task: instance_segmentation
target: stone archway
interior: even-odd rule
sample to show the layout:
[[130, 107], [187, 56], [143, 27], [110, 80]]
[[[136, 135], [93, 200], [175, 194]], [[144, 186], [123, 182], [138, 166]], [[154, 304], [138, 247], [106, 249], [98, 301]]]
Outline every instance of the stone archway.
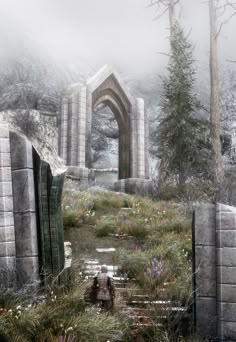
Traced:
[[149, 182], [149, 155], [148, 150], [149, 146], [148, 120], [145, 114], [144, 105], [144, 101], [139, 98], [135, 99], [128, 95], [117, 74], [109, 66], [105, 66], [93, 77], [84, 84], [75, 84], [69, 87], [65, 92], [62, 99], [62, 103], [59, 120], [59, 154], [71, 171], [79, 177], [81, 181], [87, 182], [88, 176], [88, 170], [91, 147], [92, 121], [92, 114], [94, 109], [98, 106], [102, 104], [109, 107], [114, 114], [119, 128], [119, 170], [118, 181], [115, 185], [116, 190], [128, 192], [133, 192], [137, 191], [137, 185], [142, 191], [148, 187]]

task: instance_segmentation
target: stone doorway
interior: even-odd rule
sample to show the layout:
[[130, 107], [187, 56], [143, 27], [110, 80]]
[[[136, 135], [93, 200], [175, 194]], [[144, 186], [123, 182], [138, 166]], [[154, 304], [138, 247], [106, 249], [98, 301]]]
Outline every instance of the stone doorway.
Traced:
[[118, 182], [115, 183], [115, 190], [126, 192], [147, 192], [150, 184], [149, 177], [149, 141], [148, 122], [144, 107], [144, 101], [140, 98], [133, 98], [127, 93], [118, 76], [109, 66], [105, 66], [93, 77], [84, 84], [75, 84], [69, 87], [65, 92], [62, 98], [62, 104], [59, 119], [59, 154], [69, 168], [70, 173], [84, 183], [88, 182], [89, 169], [91, 158], [92, 114], [95, 108], [101, 105], [108, 106], [114, 114], [119, 128], [119, 161]]

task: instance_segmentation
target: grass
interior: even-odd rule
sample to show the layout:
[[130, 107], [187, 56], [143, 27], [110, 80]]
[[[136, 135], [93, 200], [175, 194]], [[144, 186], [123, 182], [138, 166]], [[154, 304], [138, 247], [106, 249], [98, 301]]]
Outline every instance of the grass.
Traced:
[[42, 300], [42, 296], [36, 304], [18, 295], [17, 300], [17, 304], [6, 304], [5, 308], [1, 311], [0, 320], [0, 337], [1, 341], [5, 341], [14, 342], [18, 341], [23, 342], [47, 342], [62, 341], [66, 342], [79, 341], [85, 342], [102, 341], [117, 341], [122, 340], [123, 333], [128, 327], [121, 315], [117, 314], [109, 314], [100, 312], [98, 308], [85, 306], [84, 298], [84, 293], [88, 283], [78, 277], [79, 272], [76, 269], [74, 282], [70, 289], [63, 289], [55, 288], [52, 292], [52, 288]]
[[[162, 201], [157, 202], [150, 199], [111, 192], [92, 194], [89, 193], [73, 194], [73, 205], [70, 204], [71, 198], [69, 194], [64, 195], [63, 207], [72, 210], [78, 209], [77, 220], [83, 221], [79, 229], [84, 236], [83, 239], [79, 234], [81, 254], [85, 252], [87, 254], [97, 247], [116, 247], [117, 251], [112, 262], [121, 265], [122, 270], [128, 274], [130, 278], [135, 278], [140, 286], [154, 294], [159, 293], [158, 287], [162, 286], [163, 282], [171, 284], [167, 290], [168, 294], [172, 298], [176, 298], [178, 293], [181, 293], [182, 301], [186, 301], [191, 291], [191, 218], [186, 216], [184, 209], [179, 203]], [[158, 266], [153, 266], [153, 260], [157, 260]], [[87, 216], [87, 220], [83, 219], [85, 211]], [[68, 212], [65, 208], [65, 216], [68, 216]], [[111, 234], [116, 234], [117, 238], [111, 236]]]
[[[117, 264], [121, 266], [121, 273], [126, 273], [130, 279], [134, 278], [137, 286], [154, 298], [170, 300], [185, 306], [191, 304], [192, 281], [191, 254], [192, 243], [191, 238], [191, 217], [187, 216], [184, 205], [171, 201], [155, 201], [141, 197], [118, 194], [111, 192], [93, 194], [87, 193], [73, 194], [72, 205], [70, 195], [65, 193], [63, 204], [65, 217], [70, 210], [76, 210], [78, 224], [74, 229], [72, 225], [65, 232], [66, 238], [71, 241], [74, 255], [84, 258], [89, 257], [99, 259], [101, 263], [112, 264]], [[170, 337], [171, 331], [168, 331], [170, 324], [165, 327], [165, 332], [159, 328], [158, 321], [153, 319], [152, 329], [152, 336], [157, 336], [153, 340], [166, 341], [164, 335]], [[96, 247], [115, 247], [116, 251], [112, 259], [110, 254], [102, 255], [96, 252]], [[138, 332], [141, 337], [145, 332]], [[150, 341], [153, 339], [150, 334]]]

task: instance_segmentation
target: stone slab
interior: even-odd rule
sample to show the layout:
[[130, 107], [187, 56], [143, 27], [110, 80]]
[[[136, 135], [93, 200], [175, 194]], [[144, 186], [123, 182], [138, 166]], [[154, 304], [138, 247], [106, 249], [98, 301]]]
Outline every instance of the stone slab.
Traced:
[[236, 303], [217, 303], [217, 314], [219, 318], [219, 320], [223, 321], [234, 322], [236, 323]]
[[18, 286], [22, 286], [27, 284], [31, 284], [39, 281], [39, 274], [38, 257], [27, 257], [23, 258], [17, 258], [16, 261], [16, 265], [18, 277], [17, 282], [18, 280]]
[[0, 197], [3, 197], [12, 196], [12, 182], [10, 181], [3, 181], [5, 182], [0, 182]]
[[12, 172], [13, 180], [13, 184], [14, 204], [14, 212], [35, 211], [35, 202], [34, 181], [33, 170], [29, 169], [24, 169], [20, 170], [15, 170]]
[[9, 139], [7, 138], [0, 138], [0, 153], [10, 153], [10, 146]]
[[236, 247], [236, 230], [219, 230], [217, 231], [216, 232], [216, 238], [217, 246], [220, 247]]
[[0, 197], [0, 212], [12, 212], [13, 210], [13, 199], [10, 195], [9, 197]]
[[15, 234], [17, 243], [16, 246], [16, 256], [19, 257], [30, 256], [34, 256], [38, 255], [38, 245], [37, 230], [36, 217], [35, 213], [27, 212], [28, 213], [20, 214], [15, 214]]
[[14, 226], [6, 226], [4, 227], [0, 227], [0, 242], [11, 241], [15, 241], [15, 233]]
[[15, 241], [9, 241], [7, 242], [0, 242], [0, 257], [14, 257], [16, 253], [15, 248]]
[[236, 284], [219, 284], [218, 282], [217, 287], [217, 298], [218, 302], [231, 303], [236, 303]]
[[11, 168], [9, 167], [1, 167], [0, 165], [0, 182], [8, 182], [12, 180], [11, 172]]
[[13, 226], [14, 226], [14, 223], [13, 212], [0, 212], [0, 227]]
[[196, 245], [202, 245], [215, 246], [215, 205], [213, 204], [207, 204], [202, 206], [201, 206], [195, 210], [195, 241]]
[[28, 168], [33, 168], [32, 147], [31, 143], [25, 138], [14, 132], [10, 132], [11, 155], [12, 167], [13, 170]]
[[221, 266], [236, 267], [236, 247], [234, 248], [230, 247], [226, 247], [224, 248], [218, 248], [216, 249], [217, 259], [216, 257], [217, 266]]
[[219, 279], [221, 283], [230, 284], [236, 284], [236, 267], [223, 267], [217, 266], [217, 279]]
[[219, 221], [217, 225], [217, 229], [224, 230], [235, 230], [236, 228], [236, 213], [232, 212], [220, 212], [218, 213], [217, 214], [217, 220]]
[[0, 153], [0, 166], [3, 167], [10, 167], [11, 165], [11, 157], [10, 153]]
[[218, 337], [220, 340], [221, 341], [233, 342], [236, 341], [236, 323], [234, 322], [222, 322], [222, 325], [219, 324], [218, 331]]
[[200, 298], [201, 297], [197, 298], [196, 307], [196, 331], [197, 335], [204, 339], [205, 338], [213, 337], [211, 338], [213, 338], [217, 336], [217, 314], [216, 299], [214, 298], [206, 297]]

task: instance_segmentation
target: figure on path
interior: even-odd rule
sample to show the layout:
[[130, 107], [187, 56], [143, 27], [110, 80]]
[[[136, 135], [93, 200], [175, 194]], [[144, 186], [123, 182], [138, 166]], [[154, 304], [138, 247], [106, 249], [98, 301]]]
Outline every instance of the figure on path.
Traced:
[[96, 294], [97, 303], [100, 304], [101, 308], [108, 310], [112, 309], [114, 303], [115, 293], [115, 287], [114, 287], [112, 278], [107, 275], [108, 270], [107, 266], [103, 265], [102, 267], [101, 265], [101, 270], [98, 274], [94, 279], [94, 287], [97, 289]]

